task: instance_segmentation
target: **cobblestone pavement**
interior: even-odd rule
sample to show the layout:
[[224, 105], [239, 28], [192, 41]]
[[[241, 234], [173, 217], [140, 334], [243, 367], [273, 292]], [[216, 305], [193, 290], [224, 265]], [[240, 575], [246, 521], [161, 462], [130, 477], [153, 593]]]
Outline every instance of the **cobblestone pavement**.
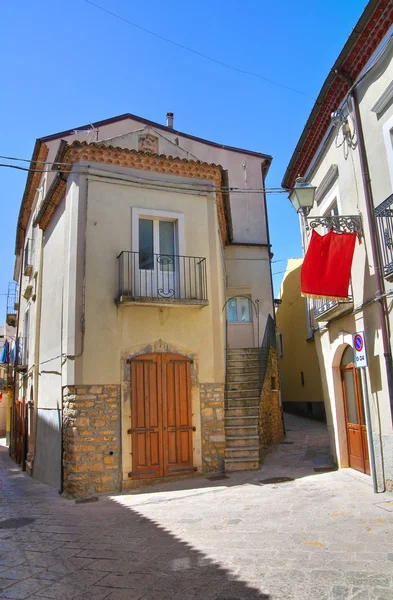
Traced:
[[[285, 441], [269, 453], [260, 471], [237, 473], [215, 480], [199, 477], [190, 480], [151, 487], [128, 494], [100, 497], [98, 502], [81, 504], [60, 497], [56, 491], [31, 479], [12, 463], [4, 447], [0, 452], [0, 598], [16, 599], [29, 598], [39, 599], [182, 600], [198, 599], [205, 600], [393, 600], [393, 495], [374, 495], [369, 479], [349, 471], [315, 473], [328, 466], [327, 436], [323, 424], [289, 416], [286, 420], [287, 434]], [[294, 479], [285, 483], [261, 483], [274, 476]]]

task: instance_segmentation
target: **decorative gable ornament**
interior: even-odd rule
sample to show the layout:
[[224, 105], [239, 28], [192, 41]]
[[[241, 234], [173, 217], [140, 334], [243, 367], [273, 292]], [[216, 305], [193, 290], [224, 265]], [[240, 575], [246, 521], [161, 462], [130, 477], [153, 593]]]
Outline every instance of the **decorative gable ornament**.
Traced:
[[138, 151], [148, 152], [154, 154], [158, 154], [158, 137], [148, 133], [138, 135]]
[[323, 298], [343, 301], [348, 300], [348, 293], [352, 263], [357, 233], [342, 233], [330, 232], [322, 236], [313, 230], [309, 246], [301, 270], [301, 290], [302, 296], [314, 298]]

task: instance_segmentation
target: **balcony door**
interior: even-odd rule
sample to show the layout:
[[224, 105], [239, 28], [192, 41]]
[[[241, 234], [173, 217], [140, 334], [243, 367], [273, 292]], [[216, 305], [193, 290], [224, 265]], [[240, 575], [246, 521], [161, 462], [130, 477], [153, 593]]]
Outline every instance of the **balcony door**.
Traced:
[[138, 256], [137, 261], [138, 271], [136, 279], [136, 295], [144, 297], [176, 298], [178, 282], [177, 277], [177, 232], [176, 221], [168, 219], [152, 218], [140, 215], [138, 225]]
[[348, 453], [349, 457], [349, 467], [370, 475], [370, 467], [368, 451], [367, 429], [366, 429], [364, 413], [364, 404], [360, 374], [354, 363], [353, 348], [348, 346], [343, 355], [341, 366], [341, 377], [343, 390], [346, 424]]

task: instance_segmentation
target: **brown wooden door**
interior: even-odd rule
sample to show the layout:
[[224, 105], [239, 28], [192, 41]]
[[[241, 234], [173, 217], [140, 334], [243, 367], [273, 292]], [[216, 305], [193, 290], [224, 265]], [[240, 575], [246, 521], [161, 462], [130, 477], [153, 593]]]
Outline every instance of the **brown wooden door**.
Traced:
[[28, 426], [28, 418], [27, 407], [23, 399], [22, 402], [16, 399], [14, 405], [14, 457], [16, 462], [21, 465], [24, 470], [26, 467], [27, 446]]
[[162, 405], [161, 382], [161, 360], [158, 354], [140, 356], [131, 362], [131, 420], [132, 426], [130, 430], [132, 437], [133, 477], [140, 478], [161, 477], [163, 473], [162, 468], [163, 464], [162, 451]]
[[190, 361], [181, 356], [165, 354], [162, 357], [162, 380], [163, 402], [164, 456], [164, 476], [179, 474], [192, 470], [193, 463], [192, 456], [192, 420], [190, 378]]
[[132, 473], [133, 478], [144, 478], [161, 477], [185, 473], [193, 469], [192, 458], [192, 445], [190, 367], [190, 361], [182, 356], [167, 354], [151, 354], [138, 357], [131, 362], [131, 424], [133, 468]]
[[353, 348], [349, 347], [344, 353], [341, 365], [341, 373], [345, 411], [349, 462], [349, 466], [364, 473], [370, 474], [370, 466], [369, 462], [367, 434], [364, 415], [364, 405], [360, 375], [353, 362]]

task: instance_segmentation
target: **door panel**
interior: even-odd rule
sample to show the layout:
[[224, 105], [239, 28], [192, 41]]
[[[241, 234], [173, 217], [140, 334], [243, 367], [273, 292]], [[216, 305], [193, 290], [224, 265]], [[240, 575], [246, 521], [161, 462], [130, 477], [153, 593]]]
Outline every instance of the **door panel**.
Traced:
[[192, 421], [190, 375], [190, 362], [183, 357], [172, 355], [164, 355], [162, 376], [163, 384], [163, 409], [164, 437], [164, 474], [167, 475], [183, 473], [192, 470]]
[[192, 471], [192, 425], [190, 363], [185, 357], [167, 354], [152, 354], [136, 358], [131, 364], [131, 422], [133, 467], [132, 476], [136, 478], [160, 477]]
[[354, 374], [352, 368], [346, 368], [342, 373], [344, 398], [345, 400], [346, 416], [347, 438], [349, 458], [349, 463], [352, 468], [364, 472], [363, 441], [360, 427], [357, 400], [357, 391], [355, 385]]
[[368, 449], [367, 432], [365, 422], [363, 397], [361, 380], [359, 372], [355, 367], [353, 361], [353, 351], [349, 346], [343, 356], [341, 371], [346, 420], [347, 440], [349, 459], [349, 466], [364, 473], [370, 474], [370, 467]]
[[138, 358], [131, 363], [131, 404], [132, 426], [131, 430], [132, 438], [133, 478], [162, 477], [162, 428], [160, 404], [161, 397], [160, 390], [161, 385], [160, 378], [160, 361], [157, 355], [151, 355], [147, 360], [146, 357]]

